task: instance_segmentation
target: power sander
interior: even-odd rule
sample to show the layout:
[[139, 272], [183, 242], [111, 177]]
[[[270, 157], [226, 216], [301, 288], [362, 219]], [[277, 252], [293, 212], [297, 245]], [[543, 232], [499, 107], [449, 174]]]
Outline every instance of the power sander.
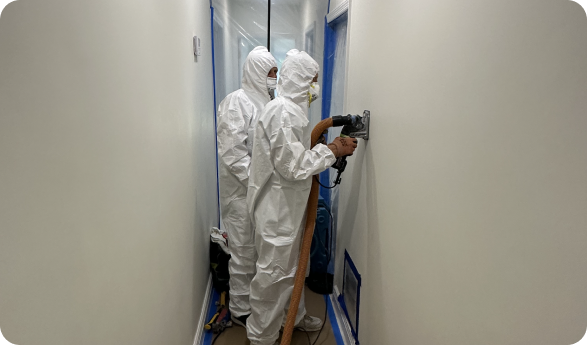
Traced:
[[[338, 127], [343, 126], [340, 137], [360, 138], [365, 140], [369, 140], [370, 111], [364, 110], [363, 116], [357, 115], [337, 116], [332, 116], [333, 127]], [[332, 188], [341, 183], [341, 174], [345, 171], [347, 164], [347, 156], [343, 156], [338, 158], [331, 168], [338, 170], [337, 171], [337, 176], [334, 182], [334, 185], [330, 187], [324, 186], [327, 188]]]

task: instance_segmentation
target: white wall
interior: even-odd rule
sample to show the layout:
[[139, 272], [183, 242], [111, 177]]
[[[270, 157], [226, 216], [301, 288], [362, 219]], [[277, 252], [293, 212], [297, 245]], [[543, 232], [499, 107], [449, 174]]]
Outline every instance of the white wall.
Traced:
[[351, 5], [349, 67], [347, 108], [350, 113], [372, 110], [371, 141], [361, 144], [343, 178], [339, 224], [344, 234], [337, 249], [348, 249], [363, 276], [360, 336], [362, 344], [506, 345], [521, 344], [566, 345], [579, 341], [587, 326], [587, 211], [587, 135], [587, 20], [584, 10], [575, 2], [552, 0], [441, 1], [380, 0], [367, 2], [354, 0]]
[[[30, 345], [85, 344], [192, 345], [208, 277], [208, 230], [217, 223], [209, 1], [101, 0], [21, 0], [8, 5], [0, 18], [0, 295], [0, 326], [5, 337], [13, 343]], [[201, 36], [203, 55], [195, 62], [191, 41], [194, 34]]]

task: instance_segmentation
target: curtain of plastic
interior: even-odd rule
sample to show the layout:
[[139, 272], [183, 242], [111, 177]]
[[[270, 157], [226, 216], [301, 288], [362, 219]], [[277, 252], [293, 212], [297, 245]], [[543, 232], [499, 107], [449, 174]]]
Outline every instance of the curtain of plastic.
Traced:
[[[242, 71], [245, 59], [252, 49], [257, 46], [267, 46], [268, 0], [212, 0], [212, 6], [215, 10], [212, 24], [213, 32], [215, 79], [215, 87], [216, 109], [227, 95], [241, 88]], [[219, 226], [224, 229], [222, 221]]]
[[[277, 61], [279, 69], [286, 56], [287, 51], [294, 48], [306, 52], [320, 64], [320, 69], [322, 71], [324, 46], [324, 19], [328, 11], [328, 0], [272, 0], [271, 13], [271, 51]], [[313, 128], [321, 119], [321, 111], [320, 102], [314, 102], [309, 111], [309, 119]], [[322, 83], [322, 74], [320, 71], [318, 83]]]
[[[212, 0], [211, 4], [214, 9], [213, 26], [216, 109], [227, 95], [241, 88], [242, 71], [244, 62], [249, 53], [257, 46], [267, 46], [269, 10], [268, 0]], [[322, 71], [324, 44], [324, 19], [328, 11], [329, 0], [271, 0], [270, 50], [276, 59], [280, 70], [288, 51], [295, 48], [301, 51], [305, 51], [317, 61]], [[309, 118], [312, 128], [321, 120], [321, 102], [314, 102], [309, 111]], [[322, 72], [319, 76], [319, 83], [322, 83]]]
[[[251, 50], [258, 46], [267, 46], [269, 6], [268, 0], [212, 0], [211, 4], [214, 9], [213, 26], [216, 110], [227, 95], [241, 88], [242, 71], [244, 62]], [[323, 63], [324, 39], [324, 19], [328, 11], [328, 0], [271, 0], [271, 11], [270, 50], [276, 59], [280, 70], [287, 53], [290, 49], [296, 49], [308, 52], [319, 64], [321, 70]], [[320, 102], [314, 102], [309, 111], [309, 119], [313, 128], [321, 119], [321, 113]], [[319, 77], [319, 83], [322, 83], [322, 72]]]
[[[216, 96], [216, 108], [223, 99], [230, 93], [241, 88], [242, 68], [243, 64], [249, 52], [256, 46], [267, 46], [268, 0], [211, 0], [214, 11], [213, 29], [214, 33], [214, 44]], [[317, 61], [322, 69], [324, 44], [324, 19], [328, 10], [328, 0], [272, 0], [271, 11], [270, 50], [276, 59], [280, 69], [287, 52], [291, 49], [296, 49], [305, 51]], [[309, 115], [312, 126], [321, 120], [320, 102], [315, 102], [310, 109]], [[319, 82], [323, 79], [320, 73]]]
[[268, 0], [213, 0], [212, 5], [214, 9], [213, 27], [214, 41], [214, 51], [216, 98], [216, 110], [222, 100], [230, 93], [237, 90], [241, 87], [242, 67], [247, 56], [252, 49], [257, 46], [267, 46]]
[[[347, 32], [347, 19], [345, 14], [345, 17], [340, 18], [335, 28], [335, 34], [336, 44], [334, 62], [332, 86], [331, 107], [331, 112], [330, 116], [337, 115], [345, 115], [344, 103], [345, 93], [344, 87], [345, 83]], [[338, 187], [331, 190], [331, 210], [333, 217], [333, 228], [332, 233], [334, 237], [334, 243], [336, 243], [336, 234], [338, 214], [339, 190]], [[329, 141], [340, 135], [341, 128], [331, 128], [329, 132]], [[330, 168], [330, 184], [335, 180], [337, 171]], [[334, 272], [334, 261], [333, 257], [328, 268], [329, 274]]]

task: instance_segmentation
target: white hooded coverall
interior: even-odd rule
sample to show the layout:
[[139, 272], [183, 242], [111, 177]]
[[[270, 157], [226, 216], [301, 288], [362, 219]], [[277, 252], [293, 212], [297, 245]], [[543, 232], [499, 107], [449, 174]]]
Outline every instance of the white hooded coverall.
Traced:
[[217, 114], [217, 134], [219, 165], [219, 182], [222, 222], [229, 236], [229, 246], [231, 253], [231, 258], [229, 262], [230, 312], [236, 317], [250, 314], [249, 293], [250, 284], [255, 272], [256, 251], [254, 245], [254, 236], [246, 201], [254, 129], [260, 113], [270, 100], [267, 87], [267, 77], [270, 70], [277, 66], [275, 59], [265, 47], [257, 47], [248, 55], [243, 68], [242, 88], [230, 94], [220, 103]]
[[[327, 146], [320, 144], [311, 149], [311, 129], [307, 118], [308, 106], [308, 93], [312, 80], [318, 72], [319, 66], [307, 53], [291, 50], [283, 63], [277, 88], [278, 96], [267, 105], [259, 118], [256, 129], [247, 199], [255, 230], [255, 241], [258, 257], [256, 265], [257, 272], [251, 283], [250, 300], [252, 313], [247, 322], [247, 333], [252, 345], [273, 345], [277, 339], [292, 293], [305, 221], [306, 208], [313, 176], [329, 168], [337, 159]], [[302, 320], [306, 312], [303, 297], [296, 319], [296, 324]]]

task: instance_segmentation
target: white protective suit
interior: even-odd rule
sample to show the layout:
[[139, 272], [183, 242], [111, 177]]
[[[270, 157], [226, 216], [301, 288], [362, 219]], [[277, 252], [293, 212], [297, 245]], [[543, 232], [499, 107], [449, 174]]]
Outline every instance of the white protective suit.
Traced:
[[224, 227], [228, 233], [231, 258], [229, 262], [230, 310], [233, 316], [237, 317], [250, 314], [249, 293], [250, 284], [255, 272], [256, 251], [254, 245], [254, 233], [251, 223], [246, 201], [254, 129], [259, 115], [270, 99], [267, 87], [267, 76], [270, 70], [277, 66], [275, 59], [265, 47], [257, 47], [248, 55], [243, 68], [242, 88], [228, 95], [220, 104], [217, 115], [217, 133], [219, 164], [219, 182], [221, 209], [221, 217]]
[[[308, 93], [312, 80], [319, 70], [318, 64], [306, 53], [292, 49], [283, 63], [277, 88], [278, 96], [266, 106], [260, 117], [256, 128], [247, 199], [255, 231], [255, 241], [258, 257], [256, 266], [257, 272], [251, 284], [250, 300], [252, 313], [247, 322], [247, 333], [252, 345], [272, 345], [277, 340], [292, 293], [305, 221], [306, 208], [313, 176], [329, 168], [337, 159], [327, 146], [320, 144], [311, 149], [311, 129], [307, 118], [308, 106]], [[303, 297], [296, 320], [296, 324], [300, 322], [306, 313]]]

